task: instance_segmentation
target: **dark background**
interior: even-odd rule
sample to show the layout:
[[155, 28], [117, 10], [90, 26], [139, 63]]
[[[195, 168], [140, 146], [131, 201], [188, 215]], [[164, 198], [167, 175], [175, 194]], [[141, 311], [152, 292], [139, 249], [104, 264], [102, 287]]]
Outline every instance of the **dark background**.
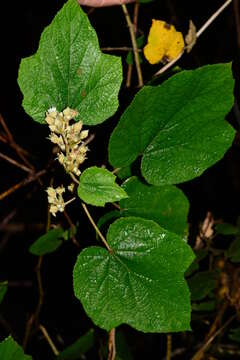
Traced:
[[[28, 247], [37, 237], [43, 233], [47, 215], [47, 200], [44, 190], [49, 184], [54, 173], [58, 185], [65, 176], [55, 162], [51, 162], [48, 174], [42, 178], [42, 186], [37, 182], [32, 183], [4, 199], [0, 205], [0, 226], [9, 213], [16, 212], [10, 223], [22, 225], [22, 230], [13, 232], [2, 229], [0, 247], [0, 280], [9, 280], [9, 290], [5, 299], [1, 306], [0, 339], [4, 338], [11, 331], [20, 344], [23, 339], [27, 318], [35, 308], [38, 297], [35, 270], [37, 259], [28, 253]], [[30, 159], [37, 170], [42, 170], [53, 156], [51, 143], [46, 139], [48, 132], [46, 127], [35, 122], [26, 114], [21, 106], [22, 96], [17, 83], [18, 68], [21, 58], [29, 56], [36, 52], [41, 33], [65, 2], [61, 0], [53, 0], [46, 2], [23, 0], [1, 4], [0, 13], [1, 60], [0, 75], [1, 94], [0, 99], [0, 111], [17, 143], [30, 153]], [[83, 312], [81, 304], [75, 299], [72, 288], [72, 270], [79, 250], [69, 241], [52, 255], [48, 255], [43, 259], [42, 272], [45, 296], [40, 318], [60, 349], [71, 343], [86, 332], [93, 325]], [[212, 212], [215, 218], [234, 223], [240, 214], [240, 158], [239, 141], [237, 137], [232, 147], [220, 162], [204, 173], [201, 177], [180, 186], [188, 197], [191, 205], [189, 217], [191, 242], [198, 231], [198, 227], [208, 211]], [[181, 68], [190, 69], [207, 64], [233, 61], [234, 75], [237, 80], [235, 89], [236, 107], [238, 103], [239, 52], [235, 13], [231, 4], [199, 39], [192, 52], [182, 57], [178, 64]], [[152, 3], [141, 5], [138, 24], [139, 32], [148, 33], [152, 18], [161, 19], [174, 24], [178, 30], [187, 33], [190, 18], [198, 29], [223, 2], [219, 0], [203, 1], [156, 0]], [[88, 17], [97, 32], [101, 47], [131, 46], [129, 34], [124, 16], [120, 7], [113, 7], [93, 10]], [[137, 80], [134, 73], [132, 89], [126, 89], [123, 84], [120, 94], [120, 106], [117, 114], [100, 126], [95, 127], [96, 138], [92, 144], [86, 167], [95, 164], [99, 166], [107, 163], [107, 146], [109, 137], [121, 114], [129, 103], [137, 90], [136, 86]], [[122, 326], [135, 358], [163, 358], [165, 353], [165, 336], [156, 334], [142, 334], [126, 326]], [[79, 224], [77, 238], [82, 248], [94, 242], [94, 233], [78, 204], [74, 204], [70, 210], [73, 222]], [[27, 176], [23, 171], [0, 159], [0, 194]], [[40, 334], [36, 333], [30, 340], [27, 352], [32, 354], [35, 359], [49, 359], [52, 355], [51, 350]], [[92, 359], [99, 358], [97, 350], [106, 340], [106, 333], [96, 329], [98, 336], [95, 348], [86, 357]], [[151, 66], [144, 60], [142, 67], [145, 82], [150, 81], [154, 73], [159, 69], [159, 65]], [[236, 111], [232, 110], [227, 119], [238, 130], [240, 121], [236, 115]], [[7, 146], [0, 143], [0, 152], [15, 157], [14, 152]], [[189, 353], [191, 353], [196, 332], [188, 336]], [[105, 211], [91, 208], [94, 218], [98, 219]], [[204, 329], [192, 329], [197, 332], [199, 341], [204, 336]], [[59, 215], [56, 222], [60, 222], [67, 227], [65, 219]], [[181, 335], [176, 335], [175, 347], [182, 341]], [[123, 55], [124, 74], [126, 75], [125, 53]], [[129, 5], [129, 11], [133, 11], [133, 5]], [[59, 335], [63, 339], [64, 345], [59, 339]]]

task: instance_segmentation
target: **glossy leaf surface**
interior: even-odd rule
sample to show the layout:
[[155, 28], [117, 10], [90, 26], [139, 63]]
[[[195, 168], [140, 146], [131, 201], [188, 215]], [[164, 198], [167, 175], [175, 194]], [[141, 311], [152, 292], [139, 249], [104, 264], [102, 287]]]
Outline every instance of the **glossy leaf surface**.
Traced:
[[231, 109], [233, 102], [233, 79], [231, 69], [231, 64], [218, 64], [216, 65], [209, 65], [193, 70], [183, 71], [173, 76], [161, 85], [155, 87], [145, 86], [135, 97], [133, 101], [123, 114], [111, 137], [109, 145], [109, 157], [111, 164], [115, 167], [123, 167], [132, 163], [138, 156], [142, 155], [141, 171], [146, 180], [150, 183], [156, 185], [174, 184], [186, 181], [202, 174], [202, 172], [221, 158], [232, 143], [234, 135], [234, 131], [224, 119], [226, 115]]
[[90, 247], [83, 250], [80, 254], [74, 268], [74, 291], [77, 298], [81, 301], [86, 312], [97, 326], [109, 330], [121, 324], [126, 323], [139, 330], [146, 332], [162, 332], [181, 331], [190, 329], [190, 295], [184, 277], [184, 272], [194, 258], [191, 248], [177, 235], [167, 231], [152, 221], [134, 217], [117, 219], [109, 228], [107, 236], [107, 241], [112, 250], [112, 254], [102, 247]]
[[174, 186], [154, 186], [145, 184], [135, 177], [132, 177], [125, 182], [122, 187], [125, 190], [129, 197], [120, 201], [121, 213], [125, 216], [137, 216], [157, 222], [159, 225], [168, 230], [176, 233], [182, 236], [187, 235], [187, 219], [189, 207], [188, 201], [182, 191]]
[[112, 202], [121, 200], [123, 198], [127, 197], [126, 193], [120, 186], [115, 183], [116, 176], [107, 170], [102, 168], [92, 167], [85, 170], [82, 174], [80, 178], [80, 183], [78, 189], [78, 194], [81, 199], [85, 202], [92, 205], [99, 206], [104, 206], [108, 202]]

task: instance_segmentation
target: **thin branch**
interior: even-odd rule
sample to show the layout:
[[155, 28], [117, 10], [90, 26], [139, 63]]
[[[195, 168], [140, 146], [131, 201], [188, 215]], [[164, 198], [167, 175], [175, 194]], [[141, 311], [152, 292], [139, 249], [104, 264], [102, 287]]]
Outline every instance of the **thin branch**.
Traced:
[[170, 334], [167, 334], [167, 349], [166, 360], [171, 360], [172, 348], [172, 338]]
[[232, 1], [233, 0], [227, 0], [212, 16], [208, 19], [202, 27], [198, 30], [196, 34], [197, 38], [200, 37], [200, 36], [212, 23], [222, 12]]
[[41, 269], [43, 257], [41, 256], [39, 256], [38, 263], [36, 268], [36, 272], [38, 285], [39, 297], [37, 307], [34, 316], [34, 320], [37, 324], [39, 316], [43, 302], [44, 295], [42, 282], [41, 273]]
[[[120, 47], [104, 47], [100, 49], [103, 51], [128, 51], [126, 52], [130, 51], [133, 51], [133, 48], [131, 47], [124, 46]], [[142, 49], [137, 49], [138, 52], [142, 52]]]
[[234, 0], [233, 2], [234, 14], [236, 27], [237, 39], [237, 45], [240, 50], [240, 17], [239, 10], [240, 12], [239, 4], [239, 0]]
[[[228, 0], [211, 16], [197, 32], [196, 34], [196, 38], [200, 38], [199, 37], [212, 23], [221, 13], [232, 1], [233, 0]], [[176, 59], [174, 59], [161, 68], [154, 76], [158, 76], [165, 72], [168, 69], [173, 65], [181, 58], [184, 53], [184, 51], [182, 51]]]
[[0, 153], [0, 158], [1, 158], [5, 160], [15, 166], [21, 169], [26, 172], [30, 173], [34, 170], [30, 169], [24, 165], [23, 165], [19, 163], [15, 160], [11, 158], [4, 154]]
[[141, 87], [143, 86], [143, 80], [140, 63], [138, 53], [138, 49], [135, 36], [134, 27], [131, 21], [127, 8], [125, 4], [120, 5], [122, 6], [123, 12], [125, 16], [129, 29], [131, 39], [133, 47], [133, 51], [135, 60], [138, 78], [138, 86]]
[[109, 332], [108, 347], [108, 360], [115, 360], [116, 354], [116, 346], [115, 337], [116, 329], [114, 328]]
[[[64, 215], [67, 221], [70, 226], [71, 230], [74, 231], [75, 227], [70, 217], [66, 211], [65, 209], [64, 211]], [[78, 247], [80, 246], [73, 232], [72, 236], [72, 240], [74, 244]]]
[[83, 203], [81, 203], [82, 206], [87, 216], [93, 227], [103, 242], [109, 252], [112, 253], [112, 249], [109, 246], [105, 238], [100, 231], [94, 221], [88, 210], [86, 205]]
[[4, 119], [0, 113], [0, 122], [6, 134], [9, 141], [9, 143], [16, 152], [18, 155], [27, 166], [33, 170], [34, 170], [34, 168], [33, 166], [24, 155], [24, 153], [27, 154], [27, 152], [18, 145], [15, 141]]
[[41, 331], [43, 335], [47, 341], [53, 352], [55, 356], [58, 356], [60, 354], [58, 350], [50, 337], [46, 329], [43, 325], [42, 325], [40, 323], [39, 328]]
[[202, 357], [207, 349], [213, 341], [228, 325], [236, 318], [237, 314], [236, 314], [230, 318], [225, 324], [208, 339], [208, 341], [203, 344], [203, 345], [192, 358], [191, 360], [198, 360], [202, 359]]
[[[139, 11], [139, 4], [137, 1], [134, 6], [133, 22], [134, 34], [136, 38], [137, 30], [138, 17]], [[126, 79], [126, 86], [128, 89], [131, 85], [132, 74], [133, 66], [132, 64], [128, 64], [128, 67]], [[141, 49], [137, 49], [138, 51]], [[132, 48], [131, 50], [133, 50]]]
[[38, 172], [39, 173], [34, 174], [18, 183], [13, 186], [7, 190], [0, 194], [0, 201], [7, 197], [8, 196], [13, 193], [20, 188], [27, 185], [28, 184], [39, 179], [40, 177], [46, 173], [46, 171], [45, 169]]

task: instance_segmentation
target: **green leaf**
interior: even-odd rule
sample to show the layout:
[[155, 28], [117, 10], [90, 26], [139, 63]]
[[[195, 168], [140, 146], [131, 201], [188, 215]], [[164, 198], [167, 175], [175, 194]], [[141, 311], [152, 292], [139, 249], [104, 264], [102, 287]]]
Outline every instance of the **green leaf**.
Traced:
[[195, 311], [199, 312], [200, 311], [213, 311], [216, 307], [216, 302], [213, 300], [209, 300], [211, 301], [207, 301], [197, 304], [199, 303], [193, 303], [192, 306], [192, 310]]
[[185, 277], [187, 277], [191, 275], [196, 271], [199, 269], [199, 262], [203, 259], [208, 255], [208, 252], [206, 250], [202, 249], [203, 250], [198, 250], [194, 251], [195, 256], [196, 256], [194, 260], [191, 264], [190, 266], [185, 273]]
[[85, 202], [92, 205], [99, 206], [104, 206], [107, 202], [111, 202], [118, 201], [127, 196], [126, 192], [119, 186], [115, 182], [116, 176], [107, 170], [102, 168], [99, 168], [94, 166], [87, 169], [83, 172], [80, 178], [80, 183], [78, 189], [78, 194], [81, 199]]
[[21, 347], [15, 342], [11, 336], [10, 336], [0, 343], [0, 359], [3, 360], [31, 360], [32, 358], [31, 356], [27, 355], [25, 355]]
[[230, 246], [226, 253], [225, 252], [226, 257], [230, 258], [230, 259], [233, 263], [237, 263], [240, 262], [240, 236], [237, 236], [233, 241]]
[[90, 247], [83, 250], [78, 257], [73, 273], [74, 291], [77, 298], [81, 301], [86, 312], [96, 325], [108, 330], [125, 323], [143, 332], [176, 332], [190, 329], [190, 294], [184, 276], [184, 272], [194, 258], [191, 248], [179, 236], [164, 229], [152, 221], [133, 217], [117, 219], [109, 228], [107, 239], [109, 245], [112, 249], [112, 253], [100, 247]]
[[131, 177], [132, 173], [131, 170], [131, 166], [127, 166], [122, 168], [115, 174], [117, 175], [119, 179], [124, 180], [130, 177]]
[[238, 233], [238, 231], [239, 231], [237, 227], [229, 223], [219, 223], [221, 224], [217, 224], [215, 228], [217, 232], [217, 233], [225, 235], [234, 235]]
[[230, 147], [234, 137], [234, 131], [224, 119], [225, 115], [229, 112], [233, 103], [233, 87], [234, 83], [231, 70], [231, 64], [218, 64], [216, 65], [209, 65], [193, 70], [183, 71], [173, 76], [162, 84], [156, 87], [146, 86], [136, 95], [133, 101], [122, 116], [110, 139], [109, 148], [109, 157], [111, 164], [115, 167], [123, 167], [132, 163], [138, 156], [142, 154], [141, 170], [144, 177], [150, 183], [156, 185], [174, 184], [189, 180], [200, 175], [206, 169], [222, 158], [226, 150]]
[[34, 56], [23, 59], [20, 65], [18, 82], [24, 96], [23, 105], [26, 112], [36, 121], [44, 124], [45, 114], [49, 108], [54, 107], [61, 111], [68, 106], [78, 111], [84, 124], [93, 125], [100, 123], [107, 119], [118, 109], [118, 94], [122, 79], [122, 71], [121, 58], [101, 53], [98, 42], [97, 36], [86, 15], [75, 0], [69, 0], [57, 14], [51, 24], [42, 33], [38, 50]]
[[230, 337], [228, 338], [234, 341], [239, 342], [240, 342], [240, 327], [236, 327], [238, 328], [231, 329], [228, 337]]
[[99, 219], [97, 223], [97, 227], [100, 229], [103, 225], [109, 222], [114, 219], [115, 220], [117, 218], [121, 217], [121, 215], [119, 211], [117, 210], [113, 210], [115, 211], [111, 211], [105, 214]]
[[49, 230], [46, 234], [45, 234], [40, 237], [31, 245], [29, 249], [30, 253], [31, 253], [38, 256], [42, 256], [46, 254], [51, 253], [58, 249], [62, 242], [61, 238], [62, 238], [64, 234], [64, 230], [61, 228], [57, 228]]
[[71, 226], [69, 229], [65, 230], [61, 236], [62, 239], [66, 241], [67, 241], [71, 239], [76, 235], [77, 231], [77, 226]]
[[203, 299], [213, 290], [217, 287], [217, 273], [215, 272], [206, 271], [202, 272], [199, 272], [191, 277], [192, 278], [188, 279], [188, 284], [190, 289], [191, 295], [191, 300], [194, 301], [198, 301]]
[[0, 282], [0, 305], [1, 303], [2, 302], [5, 295], [7, 291], [8, 287], [8, 282], [6, 281], [2, 282]]
[[95, 338], [93, 329], [90, 329], [86, 334], [82, 336], [76, 341], [71, 345], [69, 346], [64, 350], [57, 356], [57, 360], [77, 360], [79, 359], [88, 351], [94, 346]]
[[122, 214], [125, 216], [137, 216], [157, 222], [159, 225], [168, 230], [176, 233], [182, 236], [187, 234], [187, 219], [189, 207], [189, 203], [182, 191], [174, 186], [168, 186], [170, 185], [159, 187], [145, 184], [135, 177], [132, 177], [125, 182], [122, 186], [128, 195], [129, 197], [120, 201], [120, 206], [122, 210]]

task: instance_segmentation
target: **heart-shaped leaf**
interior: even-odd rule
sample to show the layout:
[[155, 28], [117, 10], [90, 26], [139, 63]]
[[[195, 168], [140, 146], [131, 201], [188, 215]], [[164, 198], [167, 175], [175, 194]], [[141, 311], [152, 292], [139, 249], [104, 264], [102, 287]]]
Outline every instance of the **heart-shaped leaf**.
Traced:
[[190, 294], [184, 278], [184, 273], [194, 258], [192, 250], [179, 236], [164, 229], [152, 221], [133, 217], [117, 219], [109, 228], [107, 239], [109, 245], [112, 250], [112, 253], [100, 247], [89, 247], [81, 252], [75, 265], [73, 274], [75, 295], [81, 301], [86, 312], [97, 325], [107, 330], [111, 329], [121, 324], [126, 323], [139, 330], [146, 332], [170, 332], [182, 331], [190, 329]]
[[83, 123], [89, 125], [97, 124], [102, 122], [112, 115], [116, 110], [118, 106], [118, 94], [122, 79], [122, 68], [120, 58], [101, 53], [96, 34], [87, 17], [78, 4], [76, 0], [69, 0], [57, 14], [51, 24], [43, 31], [40, 42], [38, 51], [33, 56], [23, 59], [20, 65], [18, 82], [24, 96], [23, 105], [26, 112], [35, 120], [41, 123], [44, 122], [46, 111], [50, 108], [55, 106], [60, 112], [67, 107], [77, 110]]
[[128, 195], [129, 197], [120, 201], [121, 212], [123, 216], [137, 216], [157, 222], [159, 225], [168, 230], [176, 233], [182, 236], [187, 235], [187, 219], [189, 207], [189, 202], [181, 190], [176, 187], [171, 185], [159, 186], [148, 185], [143, 183], [135, 177], [132, 177], [125, 182], [122, 186]]
[[147, 86], [140, 90], [129, 107], [125, 111], [111, 137], [109, 145], [109, 158], [112, 165], [116, 167], [123, 167], [132, 163], [138, 156], [143, 154], [141, 166], [142, 174], [149, 183], [156, 185], [174, 184], [189, 180], [199, 175], [206, 169], [222, 158], [225, 152], [231, 145], [234, 135], [234, 131], [224, 118], [230, 110], [233, 103], [233, 87], [234, 83], [231, 70], [231, 64], [219, 64], [205, 66], [195, 70], [179, 72], [161, 85], [155, 87]]
[[81, 199], [87, 203], [92, 205], [99, 206], [104, 206], [108, 202], [112, 202], [121, 200], [122, 198], [126, 198], [127, 196], [126, 192], [119, 186], [115, 182], [116, 176], [107, 170], [102, 168], [94, 167], [90, 167], [83, 172], [80, 178], [80, 183], [78, 189], [78, 194]]

